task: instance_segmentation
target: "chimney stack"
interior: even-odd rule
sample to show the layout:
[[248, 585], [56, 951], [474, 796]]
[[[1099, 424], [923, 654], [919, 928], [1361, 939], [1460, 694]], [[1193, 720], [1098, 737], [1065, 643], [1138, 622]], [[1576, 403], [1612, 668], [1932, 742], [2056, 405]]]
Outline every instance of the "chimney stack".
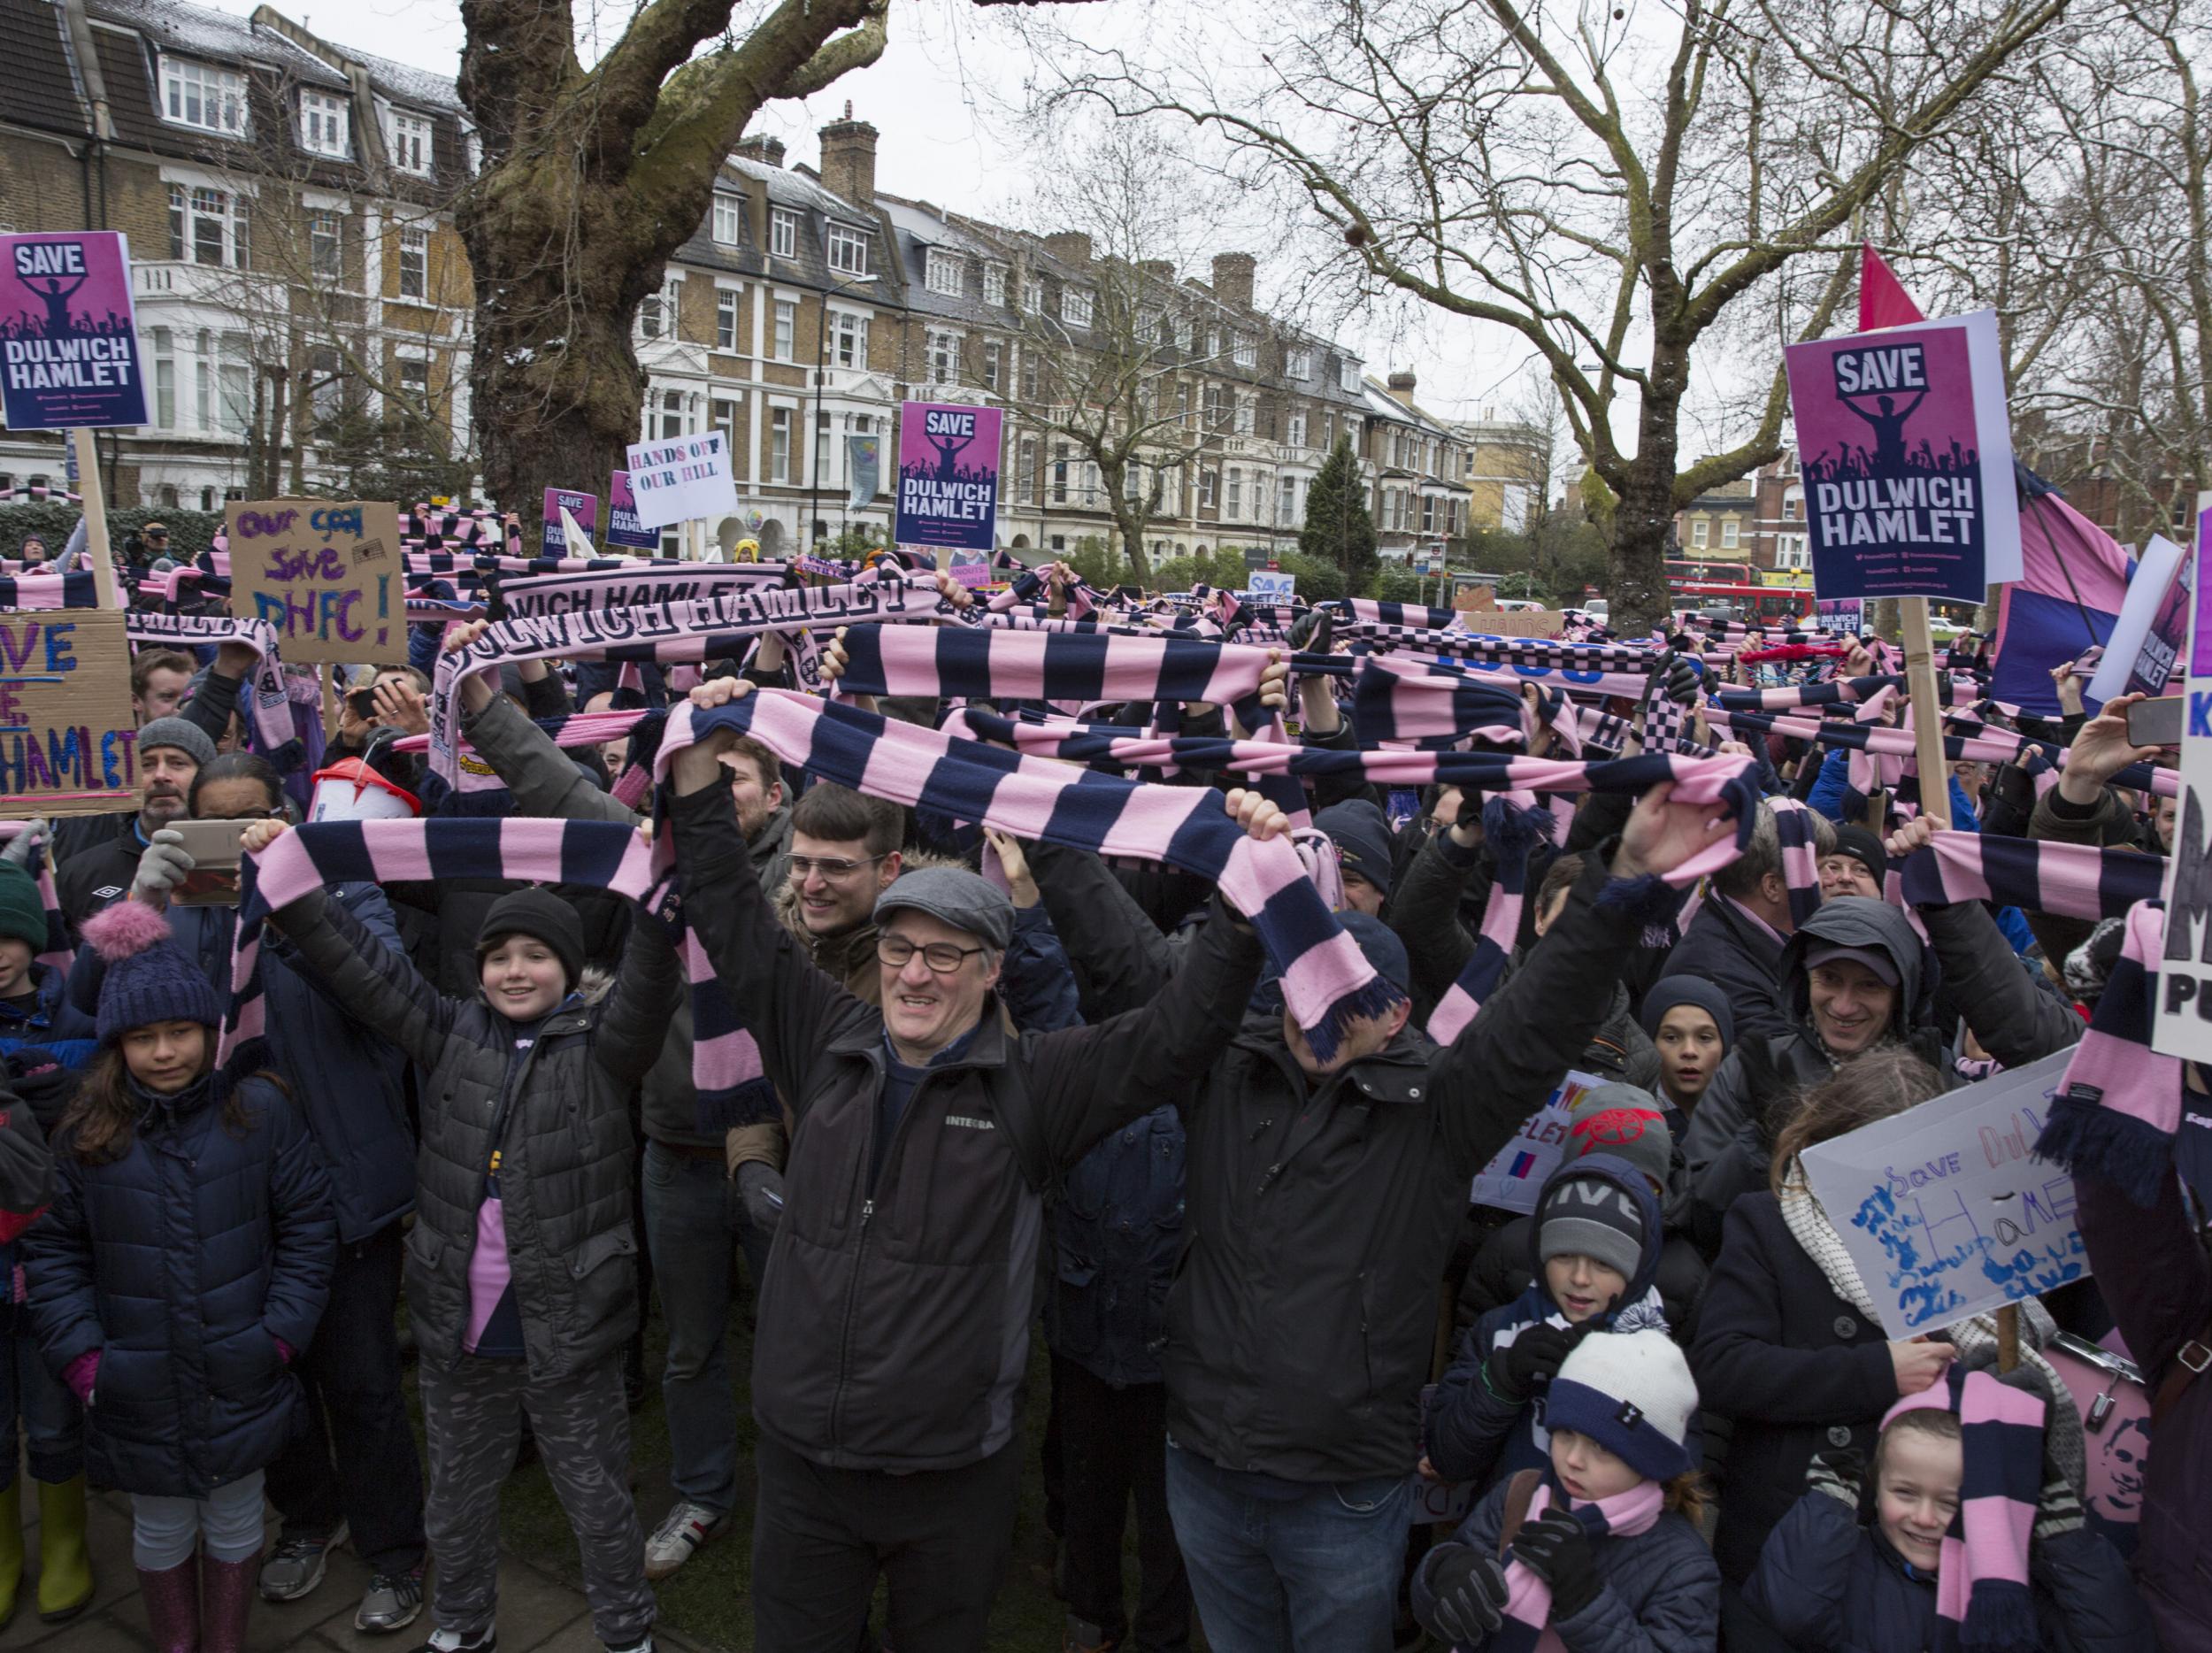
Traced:
[[845, 118], [819, 129], [821, 183], [829, 192], [857, 205], [872, 206], [874, 199], [875, 158], [879, 131], [871, 124], [852, 119], [850, 100], [847, 102]]
[[1141, 273], [1148, 279], [1168, 285], [1172, 285], [1175, 279], [1175, 267], [1172, 260], [1162, 259], [1141, 260], [1136, 266]]
[[780, 140], [764, 134], [749, 134], [741, 138], [735, 148], [735, 155], [773, 168], [780, 169], [784, 166], [786, 146]]
[[1256, 259], [1252, 255], [1238, 252], [1218, 254], [1212, 258], [1213, 290], [1217, 298], [1230, 308], [1249, 311], [1253, 306]]
[[1078, 268], [1087, 266], [1091, 261], [1093, 254], [1092, 238], [1088, 234], [1078, 231], [1064, 231], [1044, 236], [1043, 244], [1048, 253], [1059, 261]]
[[1415, 373], [1409, 371], [1392, 372], [1387, 378], [1388, 391], [1394, 398], [1409, 404], [1415, 391], [1417, 381]]

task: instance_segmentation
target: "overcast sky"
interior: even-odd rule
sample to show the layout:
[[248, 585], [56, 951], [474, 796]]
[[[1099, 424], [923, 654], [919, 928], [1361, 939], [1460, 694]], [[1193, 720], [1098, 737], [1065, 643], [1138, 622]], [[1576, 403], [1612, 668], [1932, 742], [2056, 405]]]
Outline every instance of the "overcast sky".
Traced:
[[[841, 115], [845, 105], [879, 128], [878, 182], [887, 192], [989, 218], [1025, 223], [1033, 182], [1024, 159], [1037, 151], [1019, 119], [1032, 55], [1019, 37], [1018, 7], [977, 8], [966, 0], [897, 0], [892, 10], [892, 42], [882, 58], [808, 101], [772, 103], [755, 126], [785, 140], [787, 165], [818, 160], [818, 128]], [[1528, 393], [1525, 349], [1501, 329], [1398, 307], [1391, 314], [1368, 313], [1318, 324], [1358, 351], [1378, 380], [1397, 367], [1417, 371], [1419, 402], [1443, 418], [1509, 417]], [[273, 1], [281, 10], [334, 42], [448, 75], [456, 74], [464, 36], [457, 0]], [[1117, 23], [1141, 32], [1150, 10], [1143, 0], [1120, 0], [1115, 6], [1085, 7], [1086, 23], [1110, 35]], [[1261, 258], [1260, 296], [1296, 279], [1293, 271], [1269, 277], [1269, 234], [1248, 227], [1230, 236]], [[250, 16], [257, 0], [197, 0], [224, 12]], [[631, 6], [600, 6], [613, 39]], [[588, 28], [593, 0], [576, 0], [580, 26]], [[579, 44], [588, 62], [595, 56], [588, 36]], [[1274, 240], [1277, 258], [1291, 256]]]

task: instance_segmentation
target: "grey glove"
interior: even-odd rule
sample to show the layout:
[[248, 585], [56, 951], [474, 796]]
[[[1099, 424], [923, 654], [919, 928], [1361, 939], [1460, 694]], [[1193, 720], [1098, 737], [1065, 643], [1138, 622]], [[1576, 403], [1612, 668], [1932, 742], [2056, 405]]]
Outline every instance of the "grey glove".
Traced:
[[1663, 691], [1668, 698], [1684, 705], [1694, 705], [1698, 699], [1702, 682], [1702, 674], [1699, 663], [1682, 656], [1670, 653], [1663, 663], [1664, 676]]
[[196, 865], [194, 858], [183, 846], [182, 834], [169, 827], [156, 830], [141, 856], [130, 897], [158, 907], [166, 905], [168, 896]]
[[779, 1172], [764, 1161], [749, 1160], [739, 1166], [734, 1177], [747, 1216], [755, 1229], [764, 1237], [772, 1235], [782, 1213], [784, 1200], [782, 1179]]
[[22, 829], [0, 848], [0, 861], [30, 870], [34, 864], [34, 856], [37, 847], [50, 836], [51, 831], [49, 822], [41, 818], [26, 821]]

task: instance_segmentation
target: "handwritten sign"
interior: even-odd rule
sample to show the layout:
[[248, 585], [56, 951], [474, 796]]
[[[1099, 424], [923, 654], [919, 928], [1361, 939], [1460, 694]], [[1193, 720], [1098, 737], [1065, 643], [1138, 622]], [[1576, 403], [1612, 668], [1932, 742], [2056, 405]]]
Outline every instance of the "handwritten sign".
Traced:
[[138, 804], [134, 753], [136, 721], [129, 693], [129, 654], [122, 611], [74, 609], [0, 612], [0, 819], [130, 811]]
[[1932, 1099], [1904, 1112], [1804, 1150], [1801, 1159], [1812, 1188], [1862, 1276], [1885, 1328], [1894, 1337], [1909, 1337], [2056, 1288], [2089, 1273], [2088, 1257], [2078, 1226], [2074, 1186], [2066, 1171], [2032, 1153], [2047, 1114], [2047, 1096], [2062, 1081], [2071, 1049]]
[[632, 444], [627, 448], [628, 481], [638, 527], [655, 530], [673, 523], [736, 511], [737, 502], [732, 457], [726, 434], [718, 431], [695, 436]]
[[119, 232], [0, 234], [0, 374], [7, 426], [13, 430], [142, 426], [147, 422], [146, 397], [138, 353], [127, 242]]
[[227, 519], [235, 607], [240, 615], [269, 622], [278, 633], [283, 659], [293, 664], [405, 663], [407, 656], [403, 565], [396, 507], [389, 504], [280, 499], [229, 504]]
[[610, 521], [603, 537], [605, 546], [654, 550], [658, 549], [661, 536], [657, 529], [645, 528], [639, 522], [628, 471], [618, 469], [610, 473]]
[[1561, 1163], [1569, 1134], [1568, 1112], [1577, 1096], [1604, 1081], [1585, 1073], [1571, 1071], [1546, 1104], [1524, 1121], [1520, 1130], [1473, 1180], [1471, 1203], [1514, 1211], [1533, 1213], [1541, 1187]]
[[1268, 571], [1248, 571], [1246, 578], [1247, 594], [1256, 599], [1289, 600], [1295, 596], [1295, 575], [1292, 573]]
[[541, 550], [544, 555], [556, 557], [567, 552], [565, 531], [560, 519], [560, 511], [565, 509], [580, 528], [588, 534], [596, 527], [597, 498], [594, 494], [549, 488], [543, 490]]

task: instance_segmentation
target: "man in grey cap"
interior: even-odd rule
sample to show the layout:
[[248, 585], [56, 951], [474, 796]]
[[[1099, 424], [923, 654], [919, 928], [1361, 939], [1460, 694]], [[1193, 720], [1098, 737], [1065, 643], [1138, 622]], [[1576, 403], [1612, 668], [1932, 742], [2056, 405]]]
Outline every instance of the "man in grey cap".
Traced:
[[204, 729], [181, 716], [171, 716], [148, 721], [137, 733], [134, 758], [142, 803], [136, 816], [123, 817], [116, 833], [65, 857], [60, 865], [56, 885], [61, 909], [72, 928], [129, 891], [140, 870], [140, 859], [157, 831], [187, 816], [188, 794], [196, 772], [217, 757], [214, 742]]
[[[980, 1649], [1010, 1541], [1020, 1478], [1022, 1394], [1035, 1313], [1045, 1194], [1103, 1134], [1187, 1093], [1234, 1037], [1261, 969], [1257, 938], [1224, 907], [1188, 945], [1179, 971], [1138, 1009], [1049, 1034], [1011, 1031], [995, 998], [1014, 916], [1007, 896], [964, 868], [910, 871], [883, 889], [874, 906], [880, 1010], [823, 973], [772, 911], [739, 832], [718, 758], [733, 737], [725, 729], [674, 756], [672, 820], [688, 918], [794, 1122], [782, 1215], [757, 1301], [753, 1383], [757, 1495], [752, 1575], [756, 1645], [786, 1653], [849, 1653], [861, 1634], [879, 1572], [889, 1584], [889, 1641], [913, 1653]], [[1282, 832], [1285, 816], [1258, 794], [1230, 793], [1226, 806], [1255, 837]], [[708, 707], [750, 693], [750, 683], [721, 679], [693, 692]]]

